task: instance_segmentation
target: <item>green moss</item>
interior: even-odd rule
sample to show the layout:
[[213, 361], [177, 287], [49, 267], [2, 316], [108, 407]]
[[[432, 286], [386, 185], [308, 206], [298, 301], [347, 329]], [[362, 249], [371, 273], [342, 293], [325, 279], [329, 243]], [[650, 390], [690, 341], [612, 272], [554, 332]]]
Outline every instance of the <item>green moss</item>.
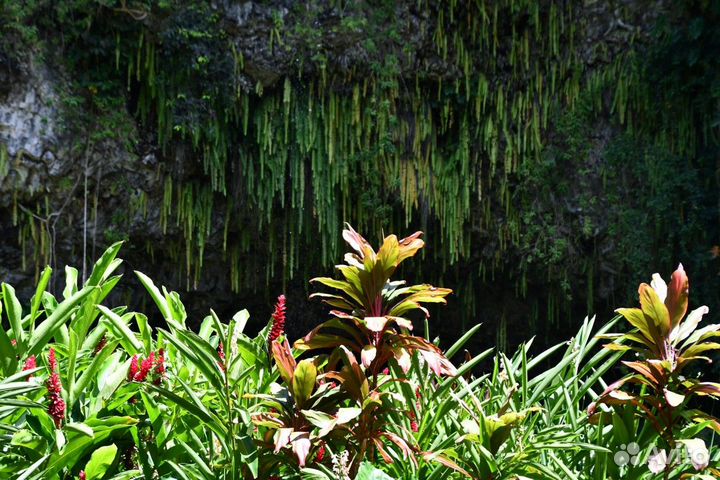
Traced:
[[[152, 18], [163, 22], [139, 22], [100, 6], [91, 15], [88, 2], [73, 1], [47, 18], [56, 25], [72, 24], [67, 37], [68, 64], [78, 78], [67, 102], [98, 120], [91, 141], [121, 137], [132, 151], [137, 134], [127, 115], [116, 115], [127, 104], [141, 131], [153, 131], [160, 147], [164, 192], [161, 205], [147, 205], [152, 200], [137, 196], [135, 210], [159, 209], [163, 232], [174, 223], [184, 236], [172, 249], [190, 285], [199, 280], [206, 246], [212, 239], [213, 218], [222, 217], [222, 240], [233, 288], [258, 287], [257, 276], [291, 278], [300, 267], [332, 263], [340, 253], [336, 234], [345, 220], [369, 233], [424, 228], [435, 247], [430, 254], [439, 276], [468, 261], [484, 281], [500, 273], [514, 280], [520, 295], [528, 294], [528, 278], [550, 284], [547, 299], [540, 300], [555, 321], [570, 309], [579, 289], [570, 279], [579, 279], [590, 309], [609, 256], [597, 248], [604, 235], [619, 239], [613, 249], [611, 266], [634, 272], [691, 248], [691, 243], [674, 236], [681, 218], [706, 225], [700, 215], [663, 215], [667, 203], [693, 196], [683, 183], [698, 180], [697, 154], [717, 146], [716, 108], [691, 99], [717, 98], [716, 61], [709, 53], [717, 40], [715, 11], [691, 4], [668, 10], [669, 21], [687, 22], [687, 28], [659, 28], [648, 48], [640, 42], [611, 58], [604, 43], [596, 47], [603, 60], [588, 72], [583, 57], [583, 4], [510, 0], [471, 2], [334, 2], [326, 16], [318, 5], [292, 7], [286, 15], [275, 12], [266, 42], [274, 55], [290, 50], [301, 61], [282, 79], [253, 78], [254, 91], [247, 91], [247, 52], [239, 51], [220, 14], [209, 5], [180, 1], [147, 4]], [[364, 60], [342, 67], [325, 40], [329, 34], [352, 40]], [[190, 153], [202, 178], [191, 181], [171, 175], [169, 164], [181, 151]], [[678, 246], [670, 253], [642, 246], [642, 238], [658, 235]], [[432, 44], [416, 52], [407, 37], [423, 31]], [[612, 131], [600, 146], [595, 136], [599, 126]], [[668, 64], [663, 60], [684, 48], [687, 55]], [[622, 204], [621, 209], [608, 208], [611, 198]], [[650, 193], [632, 195], [646, 183]]]

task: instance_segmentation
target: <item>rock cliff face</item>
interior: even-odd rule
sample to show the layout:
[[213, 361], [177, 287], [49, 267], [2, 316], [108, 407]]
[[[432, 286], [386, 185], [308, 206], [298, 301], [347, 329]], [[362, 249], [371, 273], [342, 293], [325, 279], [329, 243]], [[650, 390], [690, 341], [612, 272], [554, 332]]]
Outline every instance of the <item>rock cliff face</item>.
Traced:
[[[193, 319], [199, 321], [211, 306], [225, 315], [246, 307], [263, 323], [277, 294], [288, 292], [291, 329], [298, 334], [317, 321], [318, 308], [305, 304], [307, 278], [330, 272], [329, 258], [339, 258], [339, 228], [344, 220], [369, 230], [428, 230], [431, 257], [416, 260], [425, 267], [405, 273], [455, 288], [464, 300], [442, 314], [465, 319], [446, 323], [440, 334], [452, 337], [469, 321], [482, 320], [499, 333], [484, 341], [508, 341], [514, 326], [535, 318], [581, 315], [589, 308], [600, 311], [640, 275], [650, 276], [649, 265], [627, 267], [622, 242], [615, 236], [615, 202], [623, 202], [637, 178], [615, 177], [609, 155], [626, 134], [628, 121], [646, 121], [632, 64], [635, 48], [652, 43], [651, 29], [672, 9], [665, 1], [479, 2], [476, 7], [440, 2], [241, 2], [159, 2], [150, 8], [123, 1], [113, 8], [75, 0], [64, 17], [57, 11], [12, 13], [17, 27], [4, 35], [0, 58], [0, 276], [29, 298], [40, 267], [49, 263], [59, 274], [67, 263], [89, 273], [93, 261], [110, 242], [125, 239], [126, 281], [114, 301], [152, 309], [130, 272], [137, 269], [180, 293]], [[669, 263], [689, 247], [677, 244], [642, 259]], [[22, 35], [27, 26], [36, 26], [37, 36]], [[677, 149], [678, 158], [695, 158], [693, 153]], [[634, 130], [652, 136], [652, 128], [639, 125]], [[699, 129], [703, 119], [688, 120]]]

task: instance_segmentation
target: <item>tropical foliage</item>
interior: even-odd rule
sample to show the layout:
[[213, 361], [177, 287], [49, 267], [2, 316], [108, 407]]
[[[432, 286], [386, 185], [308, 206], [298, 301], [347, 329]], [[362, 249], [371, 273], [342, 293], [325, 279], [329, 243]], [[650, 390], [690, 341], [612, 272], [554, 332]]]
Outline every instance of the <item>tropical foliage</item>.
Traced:
[[[427, 303], [444, 303], [451, 290], [423, 284], [410, 286], [392, 278], [400, 264], [424, 247], [420, 231], [403, 239], [387, 235], [378, 251], [349, 226], [342, 234], [353, 250], [337, 268], [340, 279], [322, 277], [313, 281], [333, 290], [313, 294], [332, 307], [331, 317], [292, 345], [285, 334], [286, 312], [294, 307], [281, 295], [268, 325], [254, 336], [247, 333], [249, 313], [243, 310], [226, 321], [211, 311], [194, 332], [179, 296], [136, 272], [162, 317], [162, 327], [153, 327], [144, 314], [102, 304], [120, 279], [119, 243], [111, 246], [98, 261], [88, 279], [80, 286], [76, 269], [66, 268], [64, 289], [57, 297], [47, 290], [53, 272], [46, 268], [28, 305], [24, 306], [10, 285], [2, 284], [0, 343], [0, 477], [25, 479], [274, 479], [393, 479], [652, 478], [658, 473], [666, 478], [715, 478], [718, 455], [712, 448], [719, 421], [703, 410], [708, 404], [696, 400], [719, 397], [720, 385], [697, 378], [707, 354], [720, 346], [712, 341], [720, 326], [697, 327], [708, 308], [699, 306], [688, 315], [688, 277], [680, 267], [667, 285], [656, 275], [651, 285], [640, 285], [641, 309], [619, 309], [620, 316], [598, 328], [594, 319], [586, 319], [573, 339], [533, 354], [532, 338], [511, 355], [500, 351], [462, 352], [468, 340], [483, 329], [477, 324], [446, 350], [427, 336], [431, 325]], [[622, 317], [634, 328], [625, 334], [609, 334]], [[425, 321], [425, 337], [413, 335], [413, 323]], [[609, 385], [604, 379], [618, 375], [617, 369], [629, 369], [628, 375]], [[618, 363], [627, 350], [637, 353], [640, 359]], [[600, 349], [603, 337], [615, 340]], [[690, 454], [688, 458], [675, 454], [679, 448]]]

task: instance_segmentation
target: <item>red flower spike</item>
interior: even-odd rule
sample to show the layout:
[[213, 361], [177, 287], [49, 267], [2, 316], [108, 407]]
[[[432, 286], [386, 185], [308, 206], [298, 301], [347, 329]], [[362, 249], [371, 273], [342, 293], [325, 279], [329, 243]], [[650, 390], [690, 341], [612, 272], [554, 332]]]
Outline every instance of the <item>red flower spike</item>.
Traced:
[[133, 355], [130, 366], [128, 372], [128, 381], [133, 381], [137, 375], [139, 371], [139, 360], [137, 355]]
[[60, 429], [65, 416], [66, 405], [62, 397], [62, 386], [58, 371], [58, 365], [54, 349], [51, 348], [49, 354], [49, 359], [48, 364], [51, 370], [51, 374], [47, 381], [46, 386], [48, 391], [49, 401], [48, 412], [55, 422], [56, 428]]
[[54, 372], [58, 371], [58, 365], [56, 357], [55, 350], [51, 347], [49, 353], [48, 365], [51, 372], [51, 373]]
[[416, 420], [416, 417], [413, 411], [409, 411], [409, 417], [411, 420], [410, 425], [412, 432], [413, 432], [417, 433], [419, 429], [418, 424]]
[[155, 353], [151, 352], [147, 359], [142, 361], [139, 371], [134, 378], [135, 381], [140, 382], [144, 382], [152, 369], [154, 365], [155, 361]]
[[79, 480], [86, 480], [86, 474], [84, 470], [83, 470], [79, 472], [79, 477], [78, 475]]
[[[23, 367], [23, 371], [25, 371], [33, 369], [37, 367], [37, 364], [36, 357], [33, 355], [26, 359], [25, 363]], [[29, 374], [28, 378], [32, 378], [34, 376]]]
[[154, 385], [160, 385], [164, 377], [166, 371], [165, 362], [165, 353], [163, 348], [158, 350], [157, 356], [155, 360], [155, 373], [157, 376], [154, 381]]
[[284, 332], [286, 316], [286, 297], [281, 294], [278, 298], [272, 317], [273, 322], [269, 338], [269, 342], [271, 343], [279, 338]]
[[316, 457], [316, 461], [318, 462], [322, 462], [324, 458], [325, 454], [325, 448], [324, 444], [321, 444], [318, 449]]

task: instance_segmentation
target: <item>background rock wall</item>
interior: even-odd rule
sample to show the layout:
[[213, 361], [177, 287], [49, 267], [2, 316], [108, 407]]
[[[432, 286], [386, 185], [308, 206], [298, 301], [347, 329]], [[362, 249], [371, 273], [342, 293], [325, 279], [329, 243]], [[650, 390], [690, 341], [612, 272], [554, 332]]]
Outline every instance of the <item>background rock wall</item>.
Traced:
[[[100, 2], [76, 0], [62, 4], [4, 5], [0, 67], [0, 276], [29, 298], [41, 265], [50, 264], [59, 274], [67, 263], [86, 270], [106, 245], [123, 238], [127, 278], [115, 301], [152, 309], [130, 272], [137, 269], [180, 293], [196, 323], [211, 306], [226, 316], [247, 306], [259, 324], [265, 322], [276, 294], [288, 293], [291, 331], [297, 335], [316, 323], [323, 309], [306, 304], [307, 279], [328, 272], [342, 251], [339, 227], [348, 220], [375, 242], [381, 229], [401, 234], [420, 229], [427, 231], [428, 253], [402, 274], [453, 288], [458, 292], [433, 331], [450, 340], [476, 320], [488, 325], [482, 344], [514, 344], [538, 332], [545, 342], [562, 335], [590, 311], [608, 319], [613, 308], [633, 301], [633, 287], [656, 271], [668, 272], [682, 259], [710, 307], [717, 304], [717, 264], [709, 252], [717, 240], [717, 118], [716, 63], [708, 57], [716, 38], [718, 11], [700, 2], [617, 1], [613, 2], [384, 2]], [[314, 124], [318, 130], [309, 146], [295, 138]], [[535, 134], [533, 115], [548, 117]]]

